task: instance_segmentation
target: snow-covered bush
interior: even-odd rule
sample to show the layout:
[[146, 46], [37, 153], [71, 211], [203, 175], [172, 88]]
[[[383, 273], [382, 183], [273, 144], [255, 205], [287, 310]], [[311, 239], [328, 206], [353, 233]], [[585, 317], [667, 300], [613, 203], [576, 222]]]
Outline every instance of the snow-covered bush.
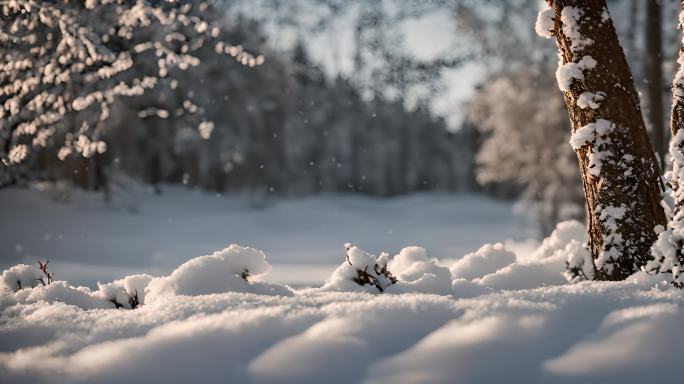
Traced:
[[553, 255], [562, 255], [566, 260], [566, 271], [563, 273], [567, 280], [572, 283], [588, 280], [593, 280], [595, 275], [595, 267], [591, 253], [585, 244], [573, 239], [562, 249], [558, 249]]
[[390, 285], [395, 284], [397, 280], [388, 269], [388, 254], [384, 252], [377, 256], [368, 253], [355, 246], [348, 243], [345, 244], [346, 254], [346, 260], [334, 271], [322, 289], [329, 290], [349, 291], [360, 290], [371, 292], [384, 292]]
[[151, 301], [166, 295], [200, 295], [229, 292], [245, 292], [280, 295], [291, 295], [291, 291], [288, 287], [276, 285], [258, 281], [252, 281], [269, 271], [270, 267], [263, 252], [252, 248], [231, 244], [230, 246], [211, 255], [199, 256], [188, 261], [177, 268], [168, 276], [155, 279], [148, 285], [146, 293], [146, 300]]
[[428, 258], [426, 250], [420, 247], [404, 247], [390, 262], [388, 253], [384, 252], [377, 256], [370, 254], [350, 244], [345, 244], [347, 255], [346, 261], [339, 266], [321, 289], [337, 291], [363, 291], [375, 293], [380, 292], [394, 293], [415, 292], [443, 294], [448, 294], [451, 290], [451, 274], [447, 267], [438, 266], [436, 259]]
[[32, 266], [33, 265], [20, 264], [12, 267], [8, 270], [5, 270], [0, 278], [0, 291], [11, 291], [15, 292], [27, 288], [35, 287], [40, 285], [45, 286], [51, 284], [54, 273], [49, 272], [48, 269], [49, 259], [44, 263], [38, 260], [38, 267]]

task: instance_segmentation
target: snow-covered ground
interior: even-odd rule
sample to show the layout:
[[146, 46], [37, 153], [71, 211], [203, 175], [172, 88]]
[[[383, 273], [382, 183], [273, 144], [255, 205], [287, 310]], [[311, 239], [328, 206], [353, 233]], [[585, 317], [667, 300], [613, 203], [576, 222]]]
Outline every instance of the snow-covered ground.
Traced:
[[511, 212], [510, 204], [478, 196], [427, 193], [389, 199], [382, 199], [344, 195], [329, 195], [292, 199], [277, 198], [264, 208], [253, 208], [244, 196], [218, 196], [168, 185], [161, 196], [140, 191], [132, 198], [139, 212], [132, 214], [120, 201], [112, 207], [104, 205], [101, 196], [73, 190], [70, 205], [51, 200], [51, 193], [24, 189], [0, 189], [0, 270], [20, 262], [33, 264], [37, 258], [53, 260], [51, 266], [58, 278], [93, 287], [97, 281], [109, 281], [133, 273], [165, 274], [191, 257], [208, 253], [234, 243], [258, 248], [266, 252], [275, 267], [268, 280], [290, 284], [320, 285], [344, 256], [344, 243], [351, 242], [366, 250], [395, 252], [408, 245], [422, 245], [435, 257], [442, 259], [457, 259], [484, 243], [529, 237], [529, 231]]
[[[4, 271], [0, 285], [0, 382], [60, 383], [196, 382], [269, 383], [681, 383], [680, 361], [684, 348], [682, 292], [663, 282], [668, 276], [649, 276], [641, 271], [622, 283], [592, 282], [567, 283], [573, 277], [564, 275], [566, 261], [582, 260], [583, 224], [562, 222], [551, 236], [532, 248], [532, 242], [485, 245], [462, 252], [459, 243], [496, 235], [495, 228], [504, 237], [516, 234], [508, 206], [473, 197], [422, 195], [390, 201], [332, 197], [285, 201], [255, 212], [228, 198], [216, 203], [178, 190], [140, 212], [155, 230], [126, 228], [128, 214], [105, 210], [97, 203], [58, 207], [33, 192], [11, 190], [0, 193], [10, 215], [2, 217], [2, 230], [14, 236], [22, 235], [8, 220], [35, 234], [45, 230], [33, 209], [75, 220], [49, 229], [63, 238], [75, 234], [74, 225], [108, 243], [87, 248], [94, 253], [92, 265], [104, 269], [111, 247], [132, 238], [119, 252], [164, 239], [162, 231], [180, 227], [154, 228], [154, 220], [176, 200], [195, 201], [198, 214], [188, 205], [177, 206], [172, 222], [195, 219], [195, 226], [211, 223], [236, 232], [253, 230], [251, 245], [277, 247], [280, 241], [292, 247], [274, 255], [247, 247], [222, 245], [203, 256], [164, 253], [166, 258], [138, 260], [139, 272], [161, 260], [180, 260], [155, 277], [137, 274], [88, 289], [61, 280], [45, 286], [37, 280], [43, 273], [34, 266], [20, 265]], [[285, 266], [287, 255], [303, 255], [291, 266], [316, 261], [332, 264], [325, 283], [312, 288], [293, 289], [272, 280], [273, 272]], [[328, 231], [344, 228], [346, 238], [356, 243], [326, 250], [323, 239], [340, 240]], [[183, 248], [192, 236], [173, 232], [166, 240]], [[60, 250], [52, 241], [40, 238], [36, 250]], [[317, 255], [296, 253], [295, 247], [308, 250], [307, 227]], [[218, 206], [234, 214], [237, 225], [219, 218]], [[119, 271], [136, 268], [132, 255], [119, 255], [126, 263]], [[12, 248], [12, 257], [2, 261], [9, 266], [24, 260]], [[83, 252], [69, 260], [90, 269]], [[199, 228], [186, 224], [201, 239], [211, 238]], [[401, 246], [424, 241], [428, 249]], [[363, 276], [371, 283], [362, 286], [352, 281]], [[320, 208], [318, 212], [300, 212], [302, 207]], [[297, 237], [275, 235], [279, 229]], [[59, 257], [50, 257], [54, 266], [62, 262]], [[435, 260], [439, 255], [459, 260]], [[344, 226], [325, 216], [333, 214]], [[437, 228], [451, 224], [456, 231]], [[106, 224], [87, 221], [100, 217]], [[56, 226], [60, 219], [45, 219]]]

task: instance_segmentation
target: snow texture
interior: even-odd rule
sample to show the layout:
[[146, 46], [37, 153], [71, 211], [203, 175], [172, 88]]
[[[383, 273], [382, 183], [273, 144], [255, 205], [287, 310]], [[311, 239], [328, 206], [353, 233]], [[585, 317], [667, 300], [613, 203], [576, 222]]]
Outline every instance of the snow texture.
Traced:
[[493, 244], [487, 244], [483, 246], [475, 252], [468, 254], [451, 266], [450, 270], [454, 278], [461, 278], [470, 280], [482, 277], [490, 273], [494, 273], [516, 261], [516, 255], [512, 252], [508, 250], [500, 243]]
[[587, 230], [584, 224], [575, 220], [569, 220], [557, 224], [556, 228], [554, 230], [548, 237], [543, 240], [541, 245], [532, 253], [530, 258], [533, 260], [542, 260], [551, 256], [557, 251], [564, 248], [568, 244], [574, 241], [582, 243], [586, 242], [587, 234]]

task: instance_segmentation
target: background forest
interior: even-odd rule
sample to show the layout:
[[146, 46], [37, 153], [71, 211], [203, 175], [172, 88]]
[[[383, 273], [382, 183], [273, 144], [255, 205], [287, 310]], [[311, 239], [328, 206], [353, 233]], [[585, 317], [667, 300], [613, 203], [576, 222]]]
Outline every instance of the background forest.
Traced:
[[[260, 56], [258, 65], [244, 65], [229, 55], [217, 56], [210, 45], [195, 52], [200, 64], [188, 71], [173, 68], [156, 87], [142, 95], [117, 99], [110, 107], [110, 118], [99, 123], [98, 131], [108, 150], [83, 156], [74, 150], [68, 156], [59, 140], [49, 140], [21, 164], [0, 169], [0, 179], [4, 185], [56, 180], [61, 195], [72, 187], [102, 191], [108, 200], [124, 199], [127, 206], [135, 207], [126, 191], [141, 183], [150, 184], [157, 193], [163, 193], [162, 184], [181, 184], [219, 193], [246, 192], [257, 206], [273, 195], [297, 196], [322, 192], [358, 193], [379, 196], [393, 196], [424, 190], [478, 192], [521, 201], [519, 207], [539, 224], [541, 234], [547, 234], [559, 220], [584, 217], [584, 209], [575, 156], [568, 142], [570, 131], [561, 92], [557, 91], [553, 74], [557, 59], [547, 40], [535, 38], [531, 26], [536, 16], [538, 1], [408, 1], [404, 2], [309, 0], [289, 2], [263, 0], [212, 2], [216, 21], [222, 25], [222, 38]], [[608, 1], [638, 88], [649, 130], [664, 137], [669, 87], [664, 79], [673, 78], [677, 48], [676, 1], [662, 1], [655, 11], [645, 0]], [[127, 76], [143, 74], [151, 69], [136, 65]], [[663, 22], [649, 22], [656, 11]]]

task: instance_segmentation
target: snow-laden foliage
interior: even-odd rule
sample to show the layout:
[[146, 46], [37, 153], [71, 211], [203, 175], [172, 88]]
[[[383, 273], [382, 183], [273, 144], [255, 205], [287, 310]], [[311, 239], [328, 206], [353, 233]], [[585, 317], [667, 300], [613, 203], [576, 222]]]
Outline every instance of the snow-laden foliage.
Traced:
[[669, 174], [669, 181], [672, 188], [673, 202], [673, 215], [670, 219], [666, 228], [656, 228], [659, 232], [658, 237], [652, 248], [653, 260], [646, 265], [646, 271], [657, 273], [661, 272], [672, 273], [672, 283], [679, 287], [684, 287], [684, 277], [683, 273], [684, 259], [683, 250], [684, 244], [684, 202], [684, 191], [682, 187], [684, 183], [684, 130], [679, 129], [671, 141], [669, 151], [672, 161], [672, 170]]
[[[63, 160], [73, 153], [88, 158], [106, 151], [108, 146], [103, 142], [105, 122], [111, 117], [112, 104], [120, 97], [141, 96], [157, 86], [177, 84], [173, 77], [181, 71], [197, 66], [200, 60], [193, 54], [205, 46], [212, 46], [217, 55], [230, 55], [245, 66], [261, 65], [264, 60], [262, 56], [254, 56], [244, 51], [241, 46], [229, 44], [219, 40], [221, 31], [213, 22], [215, 16], [209, 3], [201, 1], [181, 2], [176, 1], [138, 2], [119, 0], [87, 1], [42, 1], [27, 0], [2, 2], [0, 43], [3, 62], [0, 77], [0, 155], [4, 167], [22, 163], [33, 149], [45, 148], [51, 142], [58, 148], [58, 157]], [[180, 112], [154, 108], [153, 113], [163, 118], [171, 113], [192, 114], [199, 110], [189, 98]]]

